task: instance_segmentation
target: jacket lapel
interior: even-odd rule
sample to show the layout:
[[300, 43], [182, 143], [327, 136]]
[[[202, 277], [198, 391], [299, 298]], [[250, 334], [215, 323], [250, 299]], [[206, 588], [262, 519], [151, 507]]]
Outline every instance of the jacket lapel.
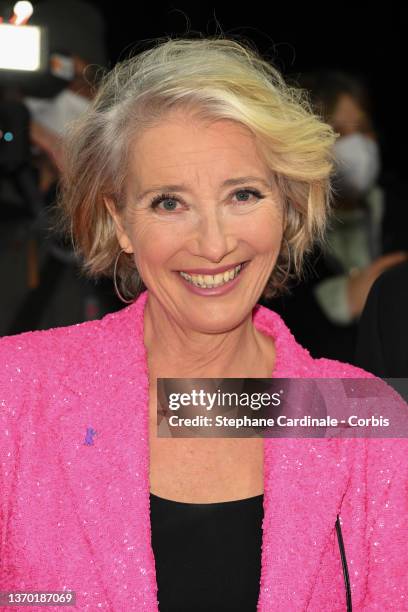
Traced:
[[[260, 611], [287, 611], [295, 600], [297, 610], [306, 610], [313, 594], [322, 560], [333, 532], [338, 512], [349, 482], [350, 473], [347, 456], [344, 452], [345, 441], [336, 439], [264, 438], [264, 511], [260, 600]], [[278, 315], [264, 307], [256, 306], [254, 314], [254, 323], [258, 329], [274, 338], [277, 356], [273, 374], [273, 378], [303, 378], [316, 376], [316, 368], [308, 352], [296, 342], [292, 334]]]
[[[76, 387], [70, 378], [64, 391], [64, 410], [54, 414], [58, 424], [60, 465], [67, 485], [68, 500], [73, 506], [71, 514], [75, 519], [72, 528], [81, 535], [98, 575], [104, 598], [113, 609], [157, 611], [155, 566], [151, 542], [149, 514], [149, 464], [147, 402], [148, 383], [144, 359], [141, 312], [145, 299], [139, 300], [119, 312], [108, 315], [101, 323], [101, 335], [92, 335], [95, 350], [106, 353], [106, 358], [97, 360], [95, 376], [89, 379], [86, 386]], [[82, 559], [85, 576], [89, 569], [90, 559]]]
[[296, 609], [306, 610], [313, 594], [313, 589], [317, 581], [320, 566], [334, 529], [335, 521], [348, 485], [349, 474], [346, 463], [339, 455], [338, 440], [293, 439], [265, 439], [265, 484], [261, 590], [262, 610], [288, 611], [291, 601], [296, 600]]

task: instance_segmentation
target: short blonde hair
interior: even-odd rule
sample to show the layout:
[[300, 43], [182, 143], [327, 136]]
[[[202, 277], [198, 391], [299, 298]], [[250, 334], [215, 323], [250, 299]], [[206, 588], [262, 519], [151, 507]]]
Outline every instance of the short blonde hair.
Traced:
[[[254, 135], [266, 162], [275, 175], [284, 205], [285, 225], [280, 254], [262, 297], [269, 298], [285, 290], [289, 266], [298, 277], [301, 273], [304, 255], [311, 250], [316, 242], [323, 242], [333, 192], [330, 178], [334, 168], [333, 146], [336, 136], [332, 128], [313, 112], [309, 92], [287, 83], [277, 69], [246, 42], [215, 36], [202, 38], [156, 39], [153, 47], [121, 62], [101, 78], [98, 91], [88, 111], [69, 128], [65, 144], [64, 173], [58, 190], [56, 227], [70, 234], [75, 251], [82, 259], [82, 272], [91, 277], [112, 276], [115, 260], [120, 250], [113, 220], [104, 202], [105, 197], [113, 198], [118, 211], [122, 213], [130, 147], [136, 134], [158, 122], [168, 110], [184, 106], [196, 108], [201, 116], [238, 121], [247, 127]], [[118, 261], [117, 274], [122, 293], [133, 298], [145, 288], [135, 267], [132, 256], [122, 254]]]

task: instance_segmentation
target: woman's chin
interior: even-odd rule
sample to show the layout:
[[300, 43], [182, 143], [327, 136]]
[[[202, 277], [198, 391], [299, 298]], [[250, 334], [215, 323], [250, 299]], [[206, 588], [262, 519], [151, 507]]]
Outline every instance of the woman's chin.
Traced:
[[[216, 308], [209, 309], [204, 308], [197, 312], [186, 312], [184, 317], [182, 317], [182, 325], [192, 331], [196, 331], [201, 333], [214, 334], [218, 334], [230, 332], [241, 324], [245, 319], [247, 315], [247, 311], [243, 309], [242, 304], [232, 313]], [[248, 313], [251, 309], [249, 306]]]

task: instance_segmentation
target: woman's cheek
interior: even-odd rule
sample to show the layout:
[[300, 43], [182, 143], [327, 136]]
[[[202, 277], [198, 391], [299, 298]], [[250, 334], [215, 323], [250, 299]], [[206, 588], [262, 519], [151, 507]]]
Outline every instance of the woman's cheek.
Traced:
[[264, 253], [273, 252], [280, 249], [283, 231], [282, 222], [282, 217], [278, 210], [261, 210], [251, 217], [249, 215], [242, 219], [240, 232], [240, 237], [253, 246], [258, 253]]
[[155, 226], [151, 226], [133, 235], [132, 240], [136, 265], [140, 273], [146, 270], [162, 269], [175, 253], [182, 245], [182, 233], [173, 229]]

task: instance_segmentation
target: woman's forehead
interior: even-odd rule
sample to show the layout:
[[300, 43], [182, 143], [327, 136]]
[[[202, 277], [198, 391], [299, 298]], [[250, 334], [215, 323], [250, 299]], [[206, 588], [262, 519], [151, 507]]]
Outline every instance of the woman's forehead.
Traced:
[[184, 115], [181, 111], [177, 112], [173, 111], [158, 121], [152, 126], [145, 129], [139, 133], [134, 141], [135, 148], [156, 147], [160, 148], [165, 144], [170, 144], [174, 147], [181, 147], [187, 145], [193, 152], [202, 149], [205, 144], [221, 147], [245, 140], [251, 142], [255, 145], [255, 137], [251, 130], [241, 123], [230, 119], [216, 118], [204, 119], [189, 115]]
[[221, 177], [224, 173], [230, 174], [245, 175], [256, 174], [264, 175], [268, 171], [253, 135], [246, 127], [229, 120], [223, 120], [210, 125], [183, 122], [177, 121], [168, 123], [164, 122], [147, 130], [137, 140], [132, 149], [130, 161], [130, 170], [142, 174], [159, 173], [164, 180], [170, 183], [181, 174], [191, 175], [192, 171], [199, 178], [209, 172]]

